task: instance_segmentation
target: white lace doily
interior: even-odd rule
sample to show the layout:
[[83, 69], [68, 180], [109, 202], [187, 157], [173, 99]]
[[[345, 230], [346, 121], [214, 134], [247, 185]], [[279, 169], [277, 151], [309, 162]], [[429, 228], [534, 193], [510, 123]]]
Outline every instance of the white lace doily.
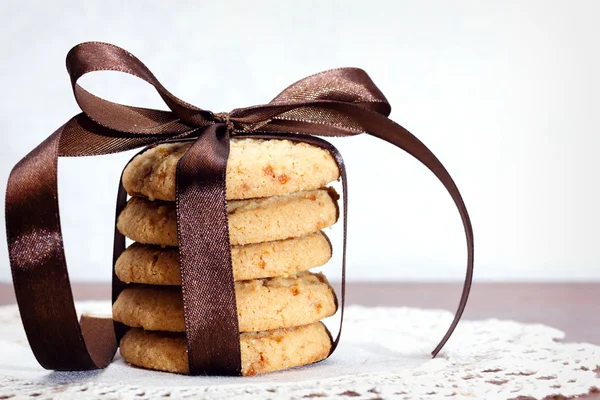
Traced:
[[[403, 308], [368, 308], [353, 306], [347, 308], [342, 341], [336, 353], [326, 361], [311, 366], [254, 377], [191, 377], [144, 370], [128, 366], [117, 354], [114, 362], [105, 370], [88, 372], [50, 372], [39, 367], [30, 350], [15, 306], [0, 306], [0, 399], [142, 399], [196, 397], [224, 399], [260, 398], [279, 399], [359, 398], [372, 399], [390, 398], [411, 399], [483, 399], [540, 398], [551, 395], [575, 396], [597, 390], [600, 380], [596, 374], [600, 369], [600, 346], [558, 342], [565, 336], [562, 332], [546, 326], [495, 320], [475, 321], [462, 321], [445, 348], [435, 360], [428, 355], [450, 323], [452, 316], [446, 311]], [[78, 311], [93, 313], [111, 312], [108, 302], [84, 302], [78, 304]]]

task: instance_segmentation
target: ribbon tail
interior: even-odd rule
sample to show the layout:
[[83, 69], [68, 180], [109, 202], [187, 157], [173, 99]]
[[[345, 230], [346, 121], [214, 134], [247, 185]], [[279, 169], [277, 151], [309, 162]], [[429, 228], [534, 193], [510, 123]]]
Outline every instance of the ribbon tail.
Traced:
[[[105, 368], [111, 361], [117, 349], [117, 339], [123, 332], [123, 327], [113, 323], [112, 318], [101, 318], [84, 316], [78, 321], [71, 289], [64, 249], [59, 209], [57, 176], [59, 156], [90, 156], [119, 152], [166, 140], [170, 134], [154, 135], [123, 135], [95, 124], [80, 113], [67, 122], [18, 163], [13, 169], [9, 177], [6, 193], [5, 215], [10, 263], [17, 302], [27, 337], [36, 359], [45, 369], [74, 371]], [[114, 249], [115, 261], [125, 247], [125, 238], [116, 230]], [[125, 204], [126, 192], [120, 185], [117, 202], [117, 215]], [[113, 268], [113, 302], [124, 285], [115, 277]]]
[[229, 127], [225, 124], [214, 124], [204, 130], [178, 163], [176, 178], [177, 223], [183, 302], [188, 354], [189, 371], [191, 375], [206, 374], [217, 375], [241, 375], [241, 363], [240, 337], [230, 247], [225, 182], [227, 161], [229, 153]]
[[[452, 323], [440, 342], [431, 353], [435, 357], [443, 347], [451, 336], [461, 318], [466, 306], [472, 282], [474, 265], [474, 236], [471, 221], [466, 206], [454, 181], [444, 166], [430, 150], [410, 132], [403, 127], [381, 114], [354, 104], [341, 102], [315, 102], [310, 105], [339, 112], [347, 116], [357, 123], [364, 132], [386, 141], [407, 152], [428, 168], [444, 186], [450, 195], [458, 210], [463, 224], [467, 245], [467, 265], [463, 288], [458, 306]], [[294, 122], [288, 123], [296, 127], [296, 131], [313, 134], [313, 126], [310, 121], [298, 120]], [[314, 134], [324, 134], [325, 129], [318, 129]], [[342, 296], [342, 313], [344, 308], [344, 296]], [[339, 335], [334, 344], [334, 349], [339, 340]], [[335, 131], [330, 136], [336, 136]]]
[[462, 291], [458, 307], [451, 325], [439, 343], [432, 352], [433, 358], [439, 353], [453, 333], [461, 318], [467, 303], [472, 282], [474, 266], [474, 236], [471, 221], [464, 201], [452, 177], [440, 161], [424, 144], [406, 129], [393, 121], [370, 112], [361, 110], [355, 107], [355, 112], [365, 126], [369, 134], [384, 140], [404, 150], [418, 160], [432, 172], [444, 186], [450, 195], [458, 210], [463, 224], [467, 246], [467, 267]]
[[57, 173], [58, 157], [61, 151], [61, 140], [73, 133], [72, 119], [42, 143], [17, 164], [10, 174], [6, 195], [6, 224], [10, 261], [16, 297], [26, 334], [36, 359], [45, 369], [62, 370], [90, 370], [106, 367], [114, 356], [117, 346], [111, 319], [84, 317], [79, 325], [74, 304], [66, 263], [60, 220], [57, 190]]

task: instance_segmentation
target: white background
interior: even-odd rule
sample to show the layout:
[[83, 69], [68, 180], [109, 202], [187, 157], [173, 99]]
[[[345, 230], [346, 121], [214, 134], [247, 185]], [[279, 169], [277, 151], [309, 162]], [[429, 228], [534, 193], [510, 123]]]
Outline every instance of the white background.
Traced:
[[[287, 85], [307, 75], [333, 67], [356, 66], [366, 70], [393, 105], [392, 118], [416, 134], [445, 163], [463, 193], [475, 227], [477, 280], [599, 280], [598, 240], [600, 220], [598, 182], [600, 68], [598, 18], [600, 7], [597, 1], [419, 2], [397, 1], [272, 1], [268, 2], [148, 1], [4, 1], [0, 3], [0, 184], [4, 187], [12, 165], [79, 110], [73, 100], [64, 64], [65, 55], [74, 44], [90, 40], [107, 41], [128, 49], [142, 59], [174, 94], [198, 106], [218, 111], [267, 102]], [[461, 280], [466, 259], [466, 247], [458, 214], [440, 183], [423, 167], [401, 151], [369, 136], [334, 140], [347, 161], [350, 179], [349, 279], [360, 280]], [[131, 154], [84, 159], [70, 159], [60, 163], [60, 197], [68, 261], [72, 280], [109, 280], [115, 189], [121, 168]], [[83, 78], [83, 86], [112, 100], [161, 108], [159, 98], [145, 85], [109, 72]], [[5, 244], [0, 247], [0, 280], [11, 280]]]

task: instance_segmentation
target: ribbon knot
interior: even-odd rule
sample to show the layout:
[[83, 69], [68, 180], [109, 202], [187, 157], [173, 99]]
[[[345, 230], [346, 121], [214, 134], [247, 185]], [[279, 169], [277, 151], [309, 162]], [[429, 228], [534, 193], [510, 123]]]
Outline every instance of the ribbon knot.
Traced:
[[[284, 139], [312, 144], [329, 150], [337, 161], [342, 179], [344, 238], [342, 250], [342, 278], [340, 312], [343, 321], [345, 290], [347, 192], [345, 168], [340, 155], [331, 144], [314, 136], [352, 136], [363, 132], [386, 141], [410, 154], [428, 168], [447, 189], [461, 216], [467, 243], [467, 269], [461, 298], [452, 324], [432, 354], [436, 355], [452, 334], [465, 308], [472, 280], [474, 257], [473, 230], [465, 204], [450, 174], [432, 152], [406, 129], [388, 118], [390, 106], [383, 94], [364, 71], [354, 68], [344, 68], [325, 71], [305, 78], [291, 85], [269, 103], [216, 114], [196, 107], [172, 95], [142, 62], [124, 49], [106, 43], [88, 42], [74, 47], [67, 56], [67, 65], [75, 98], [83, 112], [67, 122], [18, 163], [11, 172], [6, 191], [6, 223], [10, 260], [16, 296], [24, 327], [34, 354], [43, 367], [58, 370], [81, 370], [103, 368], [110, 363], [124, 328], [110, 320], [102, 323], [89, 318], [78, 323], [69, 281], [62, 237], [58, 202], [57, 171], [58, 157], [109, 154], [184, 138], [197, 139], [178, 162], [176, 178], [177, 224], [189, 369], [191, 374], [239, 374], [241, 367], [240, 344], [228, 228], [225, 181], [230, 135], [236, 127], [239, 136], [267, 139]], [[171, 111], [164, 111], [117, 104], [93, 95], [76, 83], [83, 74], [100, 70], [125, 72], [146, 81], [155, 88]], [[125, 249], [125, 238], [116, 230], [113, 261]], [[124, 207], [127, 195], [121, 184], [117, 201], [117, 214]], [[113, 302], [125, 284], [116, 279], [113, 270]], [[341, 335], [341, 325], [331, 351], [335, 350]]]
[[233, 121], [230, 118], [230, 113], [225, 112], [221, 112], [219, 113], [215, 113], [213, 114], [213, 118], [215, 122], [224, 124], [227, 126], [227, 130], [231, 135], [234, 131], [235, 125]]
[[215, 113], [213, 114], [213, 118], [216, 122], [229, 124], [228, 123], [230, 122], [230, 117], [229, 113], [225, 112], [221, 112], [219, 113]]

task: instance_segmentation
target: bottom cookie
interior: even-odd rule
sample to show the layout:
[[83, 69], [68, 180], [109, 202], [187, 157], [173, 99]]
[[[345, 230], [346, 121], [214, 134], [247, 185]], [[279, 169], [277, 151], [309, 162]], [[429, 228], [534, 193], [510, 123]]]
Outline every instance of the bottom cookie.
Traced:
[[[290, 328], [285, 328], [259, 332], [241, 333], [240, 339], [242, 366], [242, 375], [248, 376], [266, 373], [309, 364], [325, 359], [330, 353], [332, 341], [327, 329], [322, 323], [318, 322], [312, 324]], [[130, 364], [144, 368], [183, 374], [189, 374], [185, 335], [181, 333], [159, 332], [147, 331], [137, 328], [131, 328], [120, 341], [120, 352], [123, 358]]]

